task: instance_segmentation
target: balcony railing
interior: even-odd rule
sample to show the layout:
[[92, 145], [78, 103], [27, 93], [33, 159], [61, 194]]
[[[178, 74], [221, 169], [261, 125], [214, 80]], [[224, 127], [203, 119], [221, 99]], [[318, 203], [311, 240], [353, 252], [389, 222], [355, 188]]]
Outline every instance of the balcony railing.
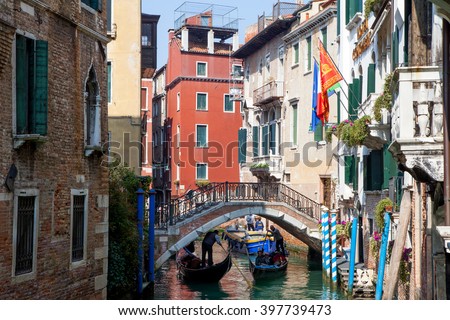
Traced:
[[265, 170], [250, 169], [254, 175], [264, 180], [265, 180], [272, 176], [274, 178], [279, 180], [282, 178], [283, 168], [283, 160], [281, 155], [267, 155], [263, 156], [254, 157], [253, 160], [255, 164], [260, 163], [264, 163], [268, 165], [267, 169]]
[[270, 81], [270, 82], [258, 88], [253, 91], [253, 101], [254, 105], [261, 105], [272, 102], [272, 101], [282, 99], [284, 91], [283, 90], [283, 81]]
[[385, 109], [381, 111], [382, 115], [382, 118], [380, 122], [378, 122], [373, 118], [375, 102], [380, 95], [381, 94], [375, 93], [371, 93], [367, 98], [360, 106], [358, 110], [358, 118], [368, 115], [372, 117], [370, 125], [369, 123], [370, 132], [370, 136], [365, 140], [364, 145], [372, 149], [381, 149], [386, 142], [390, 141], [390, 116], [389, 112]]

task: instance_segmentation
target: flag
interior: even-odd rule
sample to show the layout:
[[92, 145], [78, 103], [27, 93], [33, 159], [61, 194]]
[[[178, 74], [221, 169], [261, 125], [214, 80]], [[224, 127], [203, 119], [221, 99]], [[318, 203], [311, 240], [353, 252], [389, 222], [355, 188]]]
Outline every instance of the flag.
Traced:
[[336, 83], [336, 84], [332, 86], [332, 87], [328, 89], [327, 94], [328, 92], [328, 97], [330, 97], [337, 92], [339, 92], [341, 87], [340, 84], [341, 83]]
[[320, 68], [321, 94], [319, 98], [319, 102], [317, 108], [317, 116], [321, 119], [322, 123], [328, 122], [329, 111], [328, 96], [327, 91], [334, 85], [343, 79], [340, 73], [335, 66], [331, 58], [323, 46], [321, 41], [319, 39]]
[[318, 89], [319, 82], [318, 84], [319, 71], [319, 67], [317, 62], [314, 58], [314, 65], [313, 82], [312, 103], [312, 110], [311, 127], [310, 131], [315, 131], [315, 129], [320, 120], [317, 115], [316, 111], [317, 107]]

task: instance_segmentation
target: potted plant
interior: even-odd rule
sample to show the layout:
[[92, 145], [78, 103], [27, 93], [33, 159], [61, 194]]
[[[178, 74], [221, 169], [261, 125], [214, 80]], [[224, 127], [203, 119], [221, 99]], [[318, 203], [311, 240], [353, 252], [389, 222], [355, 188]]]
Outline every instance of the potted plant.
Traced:
[[387, 198], [380, 200], [377, 204], [375, 208], [374, 213], [375, 222], [379, 230], [382, 230], [384, 227], [384, 222], [385, 224], [384, 217], [384, 213], [387, 212], [392, 212], [393, 204], [392, 200], [388, 198]]
[[206, 179], [197, 179], [195, 182], [195, 183], [199, 188], [203, 188], [207, 187], [210, 183], [210, 181]]
[[389, 73], [385, 78], [385, 82], [383, 87], [383, 91], [381, 94], [375, 101], [373, 109], [374, 118], [379, 124], [382, 120], [382, 112], [381, 114], [382, 109], [385, 109], [390, 112], [391, 111], [392, 103], [392, 95], [390, 90], [391, 84], [393, 80], [393, 73]]

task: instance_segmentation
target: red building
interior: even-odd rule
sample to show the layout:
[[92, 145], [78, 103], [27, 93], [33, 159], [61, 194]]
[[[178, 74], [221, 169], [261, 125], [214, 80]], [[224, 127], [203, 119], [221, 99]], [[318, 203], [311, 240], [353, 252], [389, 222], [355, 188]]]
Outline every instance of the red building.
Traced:
[[[196, 3], [195, 8], [187, 2], [175, 11], [181, 16], [175, 22], [175, 29], [169, 32], [169, 48], [166, 75], [167, 117], [167, 137], [169, 145], [169, 172], [172, 197], [176, 197], [190, 190], [210, 182], [239, 181], [238, 144], [238, 132], [242, 122], [240, 111], [239, 93], [236, 89], [242, 86], [241, 75], [242, 61], [230, 58], [232, 52], [238, 48], [237, 9], [223, 6]], [[192, 13], [193, 8], [198, 9], [197, 13]], [[222, 25], [215, 25], [218, 20]], [[222, 16], [220, 12], [228, 12]]]

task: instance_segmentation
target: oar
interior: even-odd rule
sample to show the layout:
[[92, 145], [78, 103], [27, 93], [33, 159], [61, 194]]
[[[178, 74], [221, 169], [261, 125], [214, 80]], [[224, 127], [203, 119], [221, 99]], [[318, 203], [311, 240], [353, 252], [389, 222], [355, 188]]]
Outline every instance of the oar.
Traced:
[[[249, 290], [252, 286], [252, 284], [247, 278], [237, 264], [232, 257], [230, 253], [230, 258], [233, 264], [238, 270], [241, 274], [247, 283]], [[224, 247], [223, 247], [221, 243], [220, 246], [228, 255], [228, 253]]]

